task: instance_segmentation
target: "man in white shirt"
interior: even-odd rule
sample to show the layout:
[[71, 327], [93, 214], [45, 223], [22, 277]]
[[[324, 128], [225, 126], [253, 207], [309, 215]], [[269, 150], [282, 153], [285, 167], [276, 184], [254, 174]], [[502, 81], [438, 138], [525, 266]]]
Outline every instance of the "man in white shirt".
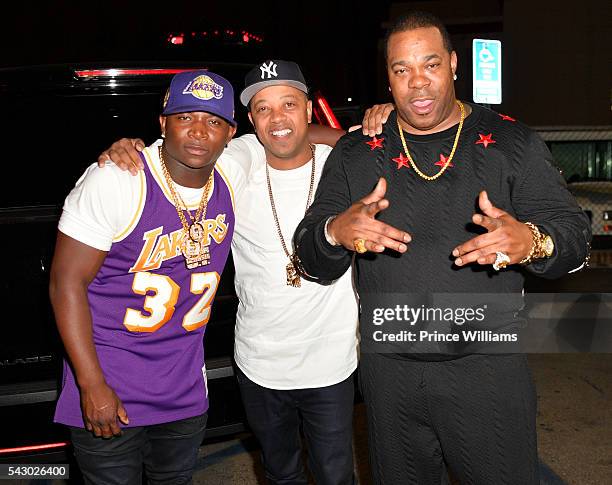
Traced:
[[[268, 60], [255, 67], [247, 75], [240, 99], [249, 110], [249, 116], [257, 135], [246, 135], [231, 141], [218, 163], [234, 187], [236, 222], [232, 250], [236, 269], [235, 286], [240, 302], [236, 321], [235, 358], [238, 369], [237, 375], [249, 424], [261, 445], [266, 476], [272, 484], [307, 484], [301, 457], [300, 428], [305, 437], [309, 458], [309, 467], [317, 484], [354, 484], [352, 449], [352, 413], [354, 394], [353, 374], [357, 366], [357, 307], [350, 271], [327, 287], [300, 278], [294, 265], [291, 237], [313, 198], [330, 146], [308, 144], [308, 127], [313, 110], [304, 78], [297, 64], [279, 60]], [[123, 156], [109, 155], [120, 165], [127, 169], [138, 157], [131, 143], [124, 140], [121, 146]]]

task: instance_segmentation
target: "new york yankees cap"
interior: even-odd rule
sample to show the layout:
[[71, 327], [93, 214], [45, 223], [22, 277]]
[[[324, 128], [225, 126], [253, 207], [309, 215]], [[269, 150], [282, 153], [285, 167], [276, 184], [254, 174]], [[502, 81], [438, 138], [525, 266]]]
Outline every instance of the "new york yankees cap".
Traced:
[[207, 70], [198, 70], [179, 73], [174, 76], [164, 98], [162, 115], [168, 115], [178, 113], [202, 111], [216, 115], [224, 119], [232, 125], [236, 125], [234, 118], [234, 94], [231, 82], [219, 75]]
[[254, 95], [261, 90], [267, 87], [275, 85], [286, 85], [294, 87], [302, 91], [307, 94], [308, 90], [304, 77], [299, 66], [295, 62], [280, 60], [266, 60], [249, 71], [245, 77], [245, 87], [240, 96], [240, 100], [244, 106], [247, 106]]

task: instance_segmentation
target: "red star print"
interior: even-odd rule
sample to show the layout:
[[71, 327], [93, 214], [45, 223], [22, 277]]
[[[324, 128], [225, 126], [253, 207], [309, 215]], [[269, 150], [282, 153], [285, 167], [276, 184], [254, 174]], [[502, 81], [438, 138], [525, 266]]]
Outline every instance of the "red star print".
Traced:
[[496, 143], [496, 141], [492, 139], [492, 133], [487, 134], [489, 135], [483, 135], [481, 134], [477, 135], [481, 138], [479, 140], [474, 143], [477, 144], [483, 144], [486, 149], [488, 146], [488, 144], [492, 144]]
[[400, 152], [400, 156], [391, 160], [397, 163], [397, 167], [398, 171], [400, 168], [405, 167], [409, 168], [410, 167], [408, 158], [404, 156], [404, 154]]
[[517, 120], [507, 115], [501, 114], [498, 115], [502, 118], [502, 120], [512, 121], [510, 122], [514, 122]]
[[[436, 166], [444, 166], [446, 163], [448, 159], [448, 157], [445, 157], [441, 152], [440, 156], [440, 160], [435, 163]], [[455, 165], [451, 162], [448, 166], [449, 168], [454, 166]]]
[[384, 141], [384, 137], [379, 139], [375, 136], [373, 136], [371, 141], [366, 141], [365, 143], [370, 146], [371, 150], [373, 150], [377, 148], [382, 148], [382, 142]]

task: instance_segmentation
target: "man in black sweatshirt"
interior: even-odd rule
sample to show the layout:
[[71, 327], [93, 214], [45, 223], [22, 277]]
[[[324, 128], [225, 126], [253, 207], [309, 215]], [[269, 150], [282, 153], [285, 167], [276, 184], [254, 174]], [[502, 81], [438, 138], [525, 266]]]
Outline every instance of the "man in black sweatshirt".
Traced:
[[361, 346], [360, 379], [368, 417], [370, 455], [375, 484], [440, 484], [447, 465], [461, 484], [539, 484], [535, 423], [536, 394], [517, 331], [521, 321], [523, 270], [552, 279], [582, 266], [588, 257], [591, 224], [570, 195], [544, 144], [534, 132], [513, 118], [456, 99], [453, 82], [458, 61], [445, 28], [438, 19], [426, 13], [412, 13], [392, 26], [386, 38], [387, 72], [396, 108], [380, 135], [370, 138], [354, 131], [341, 139], [329, 156], [315, 200], [293, 237], [304, 273], [323, 282], [337, 279], [348, 269], [355, 255], [355, 283], [359, 294]]

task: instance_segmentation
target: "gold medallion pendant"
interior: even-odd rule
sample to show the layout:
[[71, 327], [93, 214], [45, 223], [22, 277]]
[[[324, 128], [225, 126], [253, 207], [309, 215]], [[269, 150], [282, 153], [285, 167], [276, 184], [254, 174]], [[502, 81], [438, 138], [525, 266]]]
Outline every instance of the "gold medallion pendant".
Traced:
[[294, 265], [291, 261], [286, 265], [287, 281], [287, 285], [294, 287], [301, 287], [301, 278]]
[[[191, 213], [175, 188], [174, 183], [167, 169], [165, 161], [163, 156], [162, 147], [159, 147], [159, 153], [162, 170], [174, 203], [175, 207], [183, 228], [183, 240], [180, 250], [184, 258], [187, 269], [192, 269], [210, 264], [210, 250], [208, 241], [204, 241], [204, 237], [205, 233], [203, 223], [206, 217], [208, 197], [212, 183], [214, 171], [211, 171], [210, 175], [204, 189], [202, 198], [194, 218]], [[189, 226], [184, 212], [185, 210], [188, 214], [192, 222]]]
[[198, 222], [193, 222], [189, 228], [189, 235], [192, 240], [200, 242], [203, 238], [204, 234], [204, 230], [202, 224]]
[[[280, 241], [285, 254], [288, 258], [289, 262], [286, 266], [286, 285], [293, 287], [301, 287], [301, 280], [298, 263], [296, 265], [297, 257], [295, 251], [291, 254], [288, 250], [280, 226], [273, 195], [269, 172], [268, 164], [266, 161], [266, 177], [269, 195], [272, 211]], [[312, 166], [311, 164], [311, 173], [309, 189], [306, 206], [305, 214], [310, 205], [313, 193], [315, 176], [315, 146], [310, 144]]]
[[210, 255], [209, 246], [204, 244], [200, 241], [196, 241], [190, 237], [186, 237], [182, 246], [181, 251], [185, 259], [185, 263], [188, 270], [207, 265], [210, 263]]

